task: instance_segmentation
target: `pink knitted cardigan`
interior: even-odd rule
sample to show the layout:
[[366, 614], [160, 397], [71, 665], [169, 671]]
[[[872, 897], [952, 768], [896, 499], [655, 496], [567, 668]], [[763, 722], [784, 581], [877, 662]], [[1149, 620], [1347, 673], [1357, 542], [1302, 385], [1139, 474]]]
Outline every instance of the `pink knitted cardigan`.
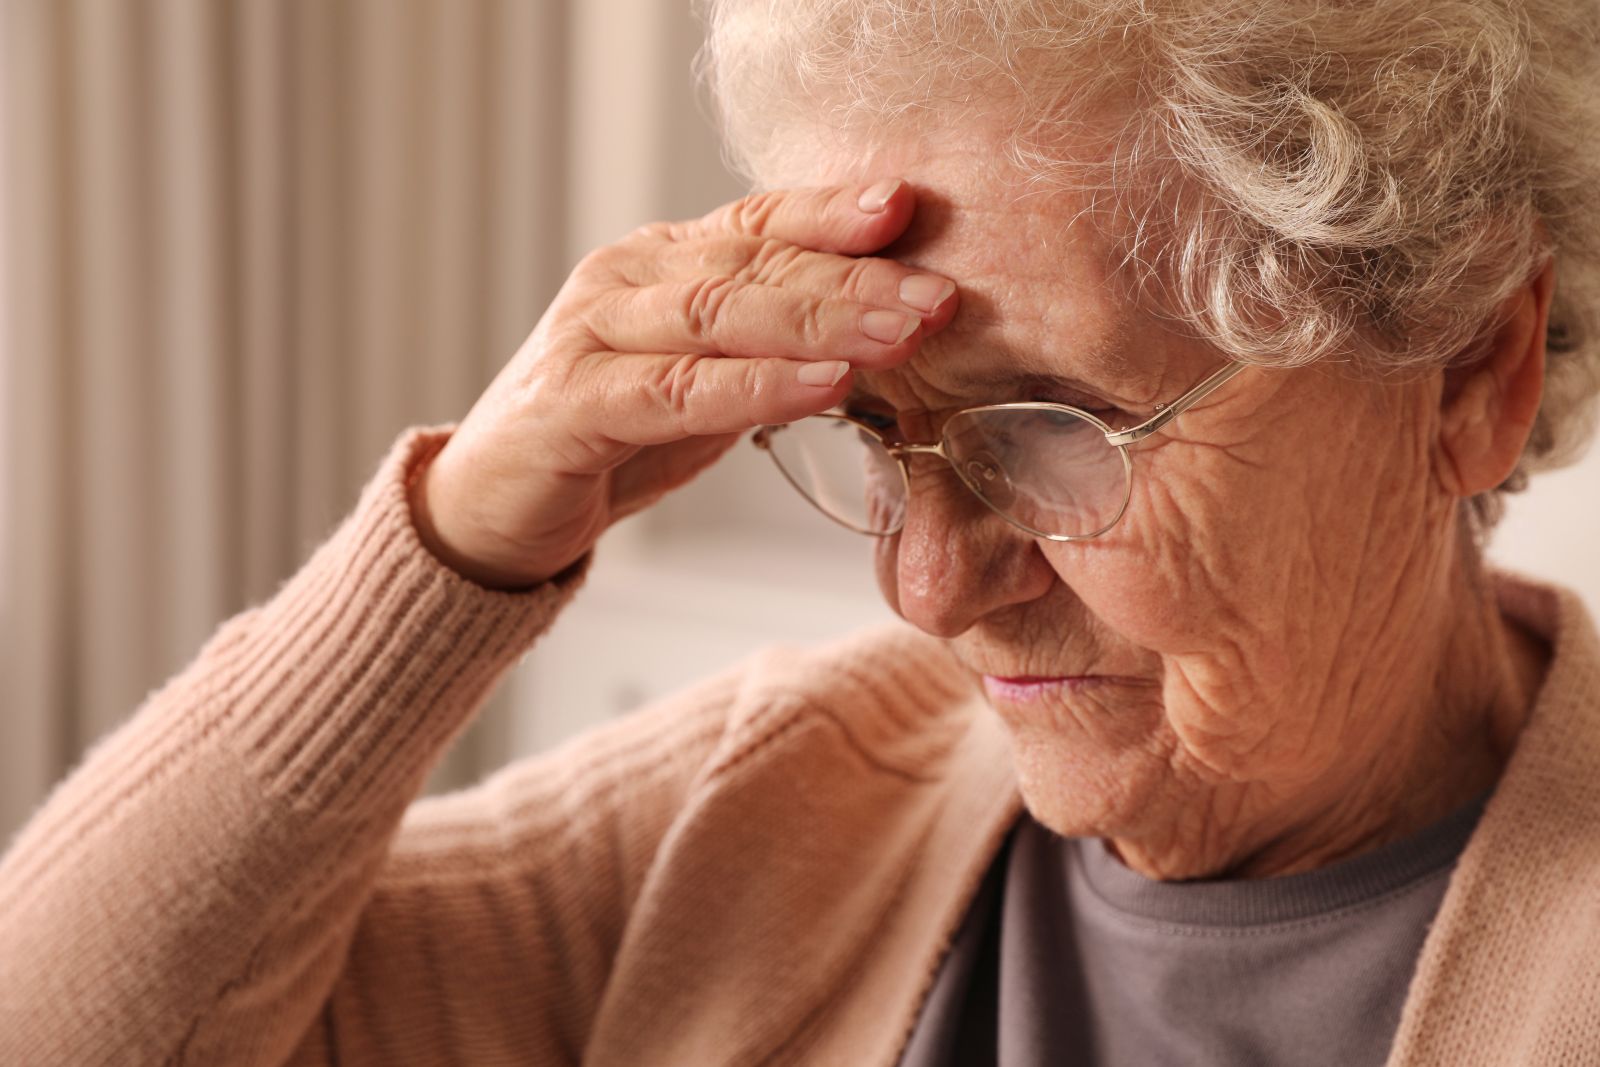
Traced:
[[[417, 542], [405, 504], [404, 477], [443, 437], [418, 431], [399, 442], [349, 520], [270, 602], [225, 624], [192, 665], [93, 750], [36, 814], [0, 863], [0, 1063], [12, 1067], [169, 1064], [235, 1065], [894, 1064], [976, 884], [1020, 808], [1004, 734], [964, 675], [935, 642], [903, 627], [872, 632], [824, 649], [771, 651], [686, 693], [451, 796], [412, 803], [427, 773], [507, 666], [551, 623], [582, 575], [520, 595], [485, 592], [440, 567]], [[1600, 1064], [1600, 640], [1575, 596], [1508, 579], [1504, 607], [1553, 641], [1555, 658], [1531, 723], [1459, 866], [1421, 958], [1391, 1061], [1394, 1065]]]

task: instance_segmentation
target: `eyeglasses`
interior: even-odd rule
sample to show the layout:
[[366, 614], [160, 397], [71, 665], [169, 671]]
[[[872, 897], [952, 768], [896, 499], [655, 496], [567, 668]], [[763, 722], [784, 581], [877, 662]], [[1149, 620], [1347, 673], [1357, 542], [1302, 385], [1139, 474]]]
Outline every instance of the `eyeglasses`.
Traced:
[[757, 430], [752, 442], [769, 453], [786, 479], [827, 517], [858, 533], [888, 537], [903, 528], [910, 488], [908, 457], [919, 454], [936, 455], [947, 462], [970, 491], [1008, 522], [1031, 535], [1055, 541], [1080, 541], [1102, 535], [1123, 516], [1131, 495], [1132, 465], [1128, 447], [1150, 436], [1240, 372], [1244, 364], [1230, 363], [1137, 426], [1117, 431], [1090, 413], [1061, 403], [1027, 402], [976, 406], [957, 411], [944, 422], [939, 441], [930, 445], [887, 441], [882, 430], [853, 414], [832, 412]]

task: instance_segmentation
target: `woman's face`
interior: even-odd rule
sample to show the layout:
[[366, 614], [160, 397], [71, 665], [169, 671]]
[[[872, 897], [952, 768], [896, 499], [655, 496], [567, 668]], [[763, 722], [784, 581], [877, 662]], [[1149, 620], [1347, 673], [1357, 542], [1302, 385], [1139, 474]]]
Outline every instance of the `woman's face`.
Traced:
[[[1433, 678], [1415, 676], [1437, 651], [1423, 646], [1452, 563], [1454, 503], [1433, 475], [1440, 378], [1372, 384], [1334, 368], [1248, 369], [1134, 450], [1132, 499], [1122, 521], [1097, 539], [1069, 544], [1033, 539], [993, 515], [938, 461], [917, 457], [904, 530], [880, 543], [875, 563], [883, 594], [904, 619], [941, 638], [984, 680], [991, 702], [1012, 735], [1021, 788], [1034, 814], [1058, 832], [1136, 839], [1154, 861], [1165, 853], [1190, 855], [1207, 837], [1269, 835], [1298, 807], [1324, 814], [1355, 778], [1381, 766], [1386, 748], [1416, 741], [1398, 736], [1407, 702], [1428, 701]], [[860, 179], [902, 174], [917, 188], [920, 207], [911, 231], [884, 254], [945, 274], [961, 285], [962, 307], [955, 321], [901, 369], [859, 376], [860, 403], [895, 411], [908, 438], [932, 441], [945, 414], [972, 404], [1043, 398], [1101, 411], [1108, 422], [1142, 420], [1223, 364], [1222, 355], [1136, 303], [1115, 273], [1113, 242], [1078, 217], [1081, 201], [1028, 191], [985, 169], [986, 153], [921, 153], [888, 160]], [[1242, 841], [1216, 841], [1219, 857]]]

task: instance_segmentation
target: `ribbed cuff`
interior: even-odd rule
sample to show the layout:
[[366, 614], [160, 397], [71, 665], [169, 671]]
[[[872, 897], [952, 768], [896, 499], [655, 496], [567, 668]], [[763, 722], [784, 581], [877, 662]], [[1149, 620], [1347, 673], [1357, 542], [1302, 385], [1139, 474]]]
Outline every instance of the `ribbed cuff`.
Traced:
[[419, 429], [407, 433], [395, 444], [350, 517], [268, 604], [229, 625], [213, 643], [228, 729], [270, 794], [284, 796], [297, 808], [359, 816], [408, 801], [457, 733], [465, 726], [499, 678], [533, 642], [582, 584], [589, 557], [531, 591], [508, 593], [485, 589], [452, 572], [424, 547], [412, 523], [406, 488], [412, 470], [433, 456], [449, 438], [449, 430]]

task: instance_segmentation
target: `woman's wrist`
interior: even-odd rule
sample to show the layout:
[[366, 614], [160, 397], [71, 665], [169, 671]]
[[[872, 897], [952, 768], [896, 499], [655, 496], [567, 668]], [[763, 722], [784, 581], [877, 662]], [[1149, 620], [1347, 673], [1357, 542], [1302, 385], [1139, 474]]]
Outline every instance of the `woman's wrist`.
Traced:
[[407, 494], [412, 523], [423, 546], [435, 559], [461, 577], [487, 589], [506, 592], [526, 591], [540, 582], [496, 568], [459, 551], [440, 533], [430, 495], [430, 487], [439, 450], [418, 460], [407, 481]]

